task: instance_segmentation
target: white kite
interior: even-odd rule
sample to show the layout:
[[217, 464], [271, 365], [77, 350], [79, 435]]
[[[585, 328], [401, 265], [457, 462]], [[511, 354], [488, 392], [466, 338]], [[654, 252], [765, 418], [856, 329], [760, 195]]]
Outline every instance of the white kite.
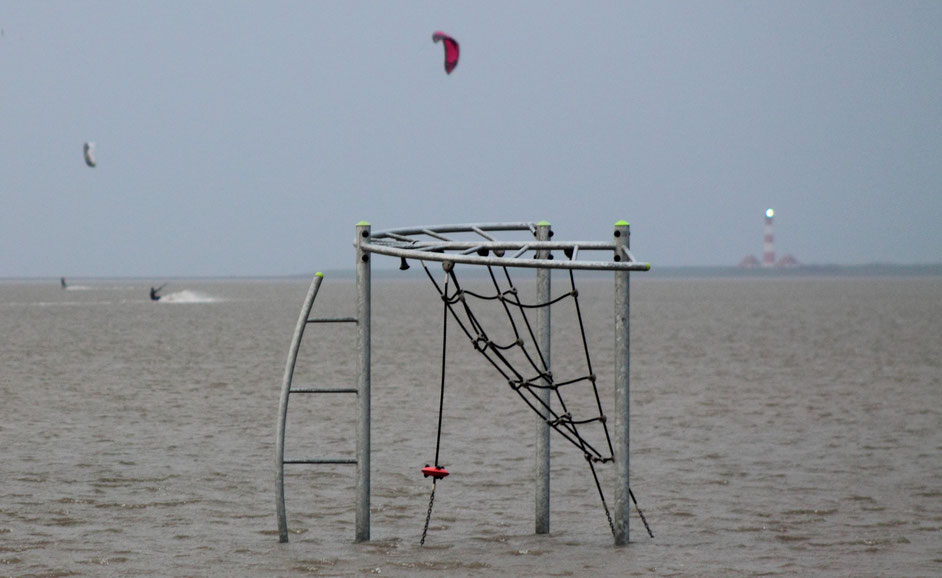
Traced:
[[94, 151], [95, 144], [92, 142], [85, 142], [84, 147], [84, 156], [86, 164], [90, 167], [95, 167], [96, 163]]

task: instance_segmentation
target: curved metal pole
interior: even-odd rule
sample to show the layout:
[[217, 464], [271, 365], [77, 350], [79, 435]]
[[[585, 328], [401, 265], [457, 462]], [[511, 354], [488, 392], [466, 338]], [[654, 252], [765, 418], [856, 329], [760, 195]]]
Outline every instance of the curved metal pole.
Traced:
[[284, 494], [284, 444], [287, 409], [295, 365], [304, 331], [307, 324], [313, 303], [323, 278], [323, 274], [318, 272], [314, 277], [306, 295], [293, 336], [286, 363], [281, 392], [276, 437], [276, 507], [279, 536], [279, 541], [283, 543], [288, 542], [288, 534]]

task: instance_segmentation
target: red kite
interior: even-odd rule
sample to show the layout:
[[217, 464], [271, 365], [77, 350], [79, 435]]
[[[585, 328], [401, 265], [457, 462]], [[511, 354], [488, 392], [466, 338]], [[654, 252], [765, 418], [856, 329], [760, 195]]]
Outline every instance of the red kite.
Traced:
[[457, 65], [459, 57], [459, 44], [451, 37], [440, 31], [433, 32], [433, 42], [442, 41], [444, 46], [444, 67], [447, 74], [451, 73]]

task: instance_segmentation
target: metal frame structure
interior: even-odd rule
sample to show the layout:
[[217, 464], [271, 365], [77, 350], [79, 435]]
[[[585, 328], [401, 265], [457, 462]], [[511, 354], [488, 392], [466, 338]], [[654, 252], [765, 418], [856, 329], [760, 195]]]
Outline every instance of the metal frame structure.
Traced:
[[[370, 437], [371, 254], [400, 257], [404, 269], [407, 259], [447, 263], [537, 269], [537, 303], [550, 301], [551, 269], [603, 270], [614, 271], [615, 381], [614, 450], [613, 460], [616, 470], [615, 502], [613, 508], [613, 526], [615, 545], [626, 545], [629, 539], [629, 367], [630, 363], [629, 314], [629, 272], [650, 270], [650, 264], [636, 260], [629, 249], [630, 225], [623, 220], [615, 223], [612, 241], [586, 242], [552, 241], [551, 224], [545, 221], [432, 226], [393, 229], [372, 233], [370, 224], [364, 221], [356, 224], [356, 294], [357, 316], [353, 318], [310, 318], [310, 312], [323, 277], [320, 273], [315, 275], [302, 307], [289, 352], [282, 384], [276, 438], [276, 508], [280, 542], [288, 542], [284, 494], [284, 464], [353, 464], [357, 465], [356, 488], [356, 542], [370, 540]], [[352, 393], [357, 395], [356, 459], [341, 458], [284, 459], [285, 428], [289, 395], [295, 393]], [[293, 373], [305, 327], [310, 323], [335, 323], [356, 323], [357, 331], [357, 388], [292, 388]], [[549, 533], [550, 425], [537, 417], [535, 471], [536, 476], [535, 533]], [[537, 338], [549, 370], [550, 358], [550, 308], [541, 308], [537, 318]], [[521, 240], [500, 240], [496, 235], [528, 231], [532, 238]], [[584, 260], [579, 258], [587, 252], [606, 252], [611, 254], [611, 260]], [[550, 393], [546, 388], [545, 392], [547, 405]], [[565, 258], [554, 259], [560, 252]]]

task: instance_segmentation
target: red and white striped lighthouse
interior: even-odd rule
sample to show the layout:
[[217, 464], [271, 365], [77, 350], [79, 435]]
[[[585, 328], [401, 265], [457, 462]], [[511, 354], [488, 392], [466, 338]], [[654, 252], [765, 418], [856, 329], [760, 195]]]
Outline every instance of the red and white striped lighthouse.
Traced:
[[773, 236], [773, 222], [774, 212], [772, 208], [768, 208], [765, 214], [764, 241], [763, 248], [762, 267], [773, 267], [775, 264], [774, 237]]

